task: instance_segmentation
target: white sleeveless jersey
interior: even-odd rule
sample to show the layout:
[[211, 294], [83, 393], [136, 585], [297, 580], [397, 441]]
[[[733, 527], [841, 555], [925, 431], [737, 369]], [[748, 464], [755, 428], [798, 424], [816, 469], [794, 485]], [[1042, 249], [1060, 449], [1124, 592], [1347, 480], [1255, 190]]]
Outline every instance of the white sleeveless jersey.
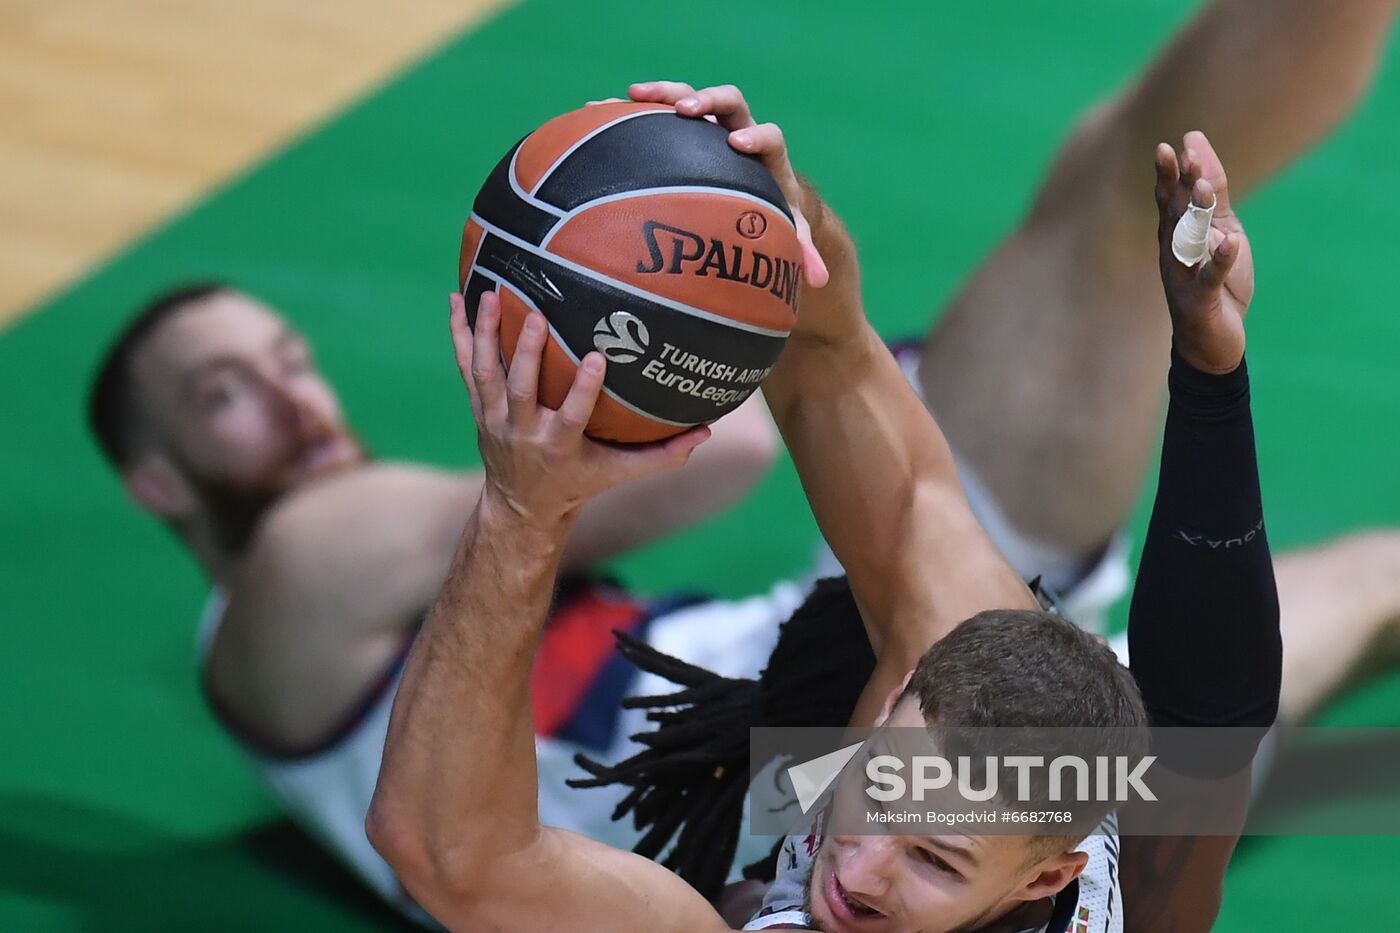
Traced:
[[[363, 826], [378, 776], [393, 700], [401, 679], [403, 655], [365, 699], [357, 714], [329, 741], [311, 754], [287, 757], [268, 754], [220, 718], [254, 772], [284, 812], [379, 895], [417, 921], [432, 922], [411, 900], [389, 867], [367, 841]], [[784, 582], [763, 596], [739, 601], [706, 601], [652, 619], [644, 639], [656, 649], [731, 677], [756, 677], [776, 643], [778, 627], [802, 601], [804, 589]], [[628, 822], [613, 822], [610, 814], [629, 789], [615, 786], [582, 791], [566, 787], [565, 779], [586, 776], [572, 759], [578, 751], [609, 761], [621, 760], [638, 750], [628, 737], [648, 730], [644, 710], [618, 710], [614, 744], [605, 752], [560, 739], [536, 737], [540, 818], [544, 824], [568, 829], [627, 850], [640, 838]], [[199, 632], [198, 655], [202, 665], [221, 620], [227, 600], [215, 590], [206, 604]], [[674, 686], [652, 675], [632, 678], [627, 695], [670, 692]]]
[[[1056, 896], [1052, 918], [1046, 925], [1022, 933], [1123, 933], [1121, 892], [1118, 873], [1119, 845], [1116, 815], [1110, 814], [1093, 834], [1078, 847], [1090, 857], [1079, 877]], [[806, 888], [821, 839], [814, 826], [808, 833], [788, 836], [779, 854], [776, 877], [757, 915], [745, 926], [743, 930], [809, 929], [813, 919], [804, 910]]]

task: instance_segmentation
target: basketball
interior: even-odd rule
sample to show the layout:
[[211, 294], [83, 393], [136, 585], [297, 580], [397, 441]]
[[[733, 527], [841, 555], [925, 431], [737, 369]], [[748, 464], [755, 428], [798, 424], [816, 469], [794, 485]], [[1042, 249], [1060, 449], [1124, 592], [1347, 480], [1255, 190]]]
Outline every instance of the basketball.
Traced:
[[725, 130], [708, 121], [681, 117], [669, 105], [610, 103], [586, 107], [552, 119], [524, 138], [496, 166], [477, 195], [462, 238], [458, 275], [472, 325], [481, 293], [493, 289], [500, 297], [502, 351], [508, 365], [528, 311], [541, 310], [551, 327], [538, 382], [540, 403], [556, 409], [566, 396], [581, 357], [596, 349], [608, 359], [607, 379], [586, 433], [598, 439], [630, 443], [655, 441], [718, 418], [751, 396], [773, 367], [795, 319], [802, 271], [801, 251], [791, 213], [773, 177], [758, 159], [733, 150]]

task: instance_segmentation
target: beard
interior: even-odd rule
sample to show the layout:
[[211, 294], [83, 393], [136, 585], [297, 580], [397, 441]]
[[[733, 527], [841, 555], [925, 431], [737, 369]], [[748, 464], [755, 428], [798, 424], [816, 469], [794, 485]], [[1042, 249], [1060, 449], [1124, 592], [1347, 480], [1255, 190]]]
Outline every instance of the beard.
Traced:
[[[200, 473], [181, 457], [176, 458], [179, 467], [195, 490], [215, 543], [229, 557], [240, 557], [247, 549], [262, 520], [284, 497], [311, 482], [363, 464], [371, 460], [363, 443], [347, 428], [338, 428], [315, 436], [298, 438], [267, 470], [253, 480], [235, 481]], [[341, 461], [308, 468], [308, 461], [329, 444], [347, 443], [353, 447], [354, 455]]]

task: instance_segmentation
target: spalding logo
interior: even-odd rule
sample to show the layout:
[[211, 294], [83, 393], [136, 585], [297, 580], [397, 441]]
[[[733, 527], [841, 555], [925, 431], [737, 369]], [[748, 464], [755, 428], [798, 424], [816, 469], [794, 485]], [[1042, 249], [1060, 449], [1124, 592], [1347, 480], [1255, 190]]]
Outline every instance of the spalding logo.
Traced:
[[796, 313], [802, 264], [734, 244], [727, 245], [718, 238], [706, 238], [697, 233], [651, 220], [643, 221], [641, 230], [648, 257], [635, 263], [639, 274], [693, 275], [707, 278], [713, 272], [717, 279], [742, 283], [767, 291], [784, 302]]
[[604, 354], [609, 361], [617, 363], [631, 363], [637, 361], [649, 347], [649, 333], [644, 323], [634, 315], [624, 310], [616, 310], [598, 321], [593, 330], [593, 342], [596, 349]]

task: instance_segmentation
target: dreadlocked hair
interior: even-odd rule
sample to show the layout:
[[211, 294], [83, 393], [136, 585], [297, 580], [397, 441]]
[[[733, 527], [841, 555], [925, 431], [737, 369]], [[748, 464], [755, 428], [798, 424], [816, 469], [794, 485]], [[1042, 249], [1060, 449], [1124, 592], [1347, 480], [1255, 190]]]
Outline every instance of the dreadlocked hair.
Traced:
[[[620, 653], [643, 671], [656, 674], [683, 688], [670, 694], [625, 699], [622, 706], [648, 710], [647, 720], [658, 725], [653, 731], [632, 736], [644, 749], [611, 767], [577, 754], [575, 761], [593, 776], [568, 780], [571, 787], [588, 788], [619, 784], [633, 788], [612, 813], [615, 821], [631, 816], [636, 829], [645, 831], [633, 851], [654, 860], [676, 839], [662, 863], [712, 901], [720, 894], [735, 856], [751, 769], [768, 763], [749, 761], [751, 727], [845, 726], [875, 666], [875, 658], [846, 577], [822, 579], [782, 628], [768, 664], [757, 680], [727, 678], [667, 655], [623, 633], [615, 633]], [[777, 848], [769, 857], [745, 869], [745, 876], [772, 879]]]

